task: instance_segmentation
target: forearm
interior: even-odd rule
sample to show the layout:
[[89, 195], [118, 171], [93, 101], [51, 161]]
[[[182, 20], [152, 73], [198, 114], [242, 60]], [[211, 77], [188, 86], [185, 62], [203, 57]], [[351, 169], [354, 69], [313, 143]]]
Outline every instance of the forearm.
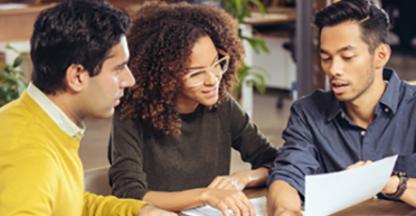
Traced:
[[[416, 178], [409, 178], [407, 181], [406, 185], [406, 189], [402, 195], [400, 196], [400, 200], [401, 200], [414, 207], [416, 207]], [[389, 181], [387, 185], [384, 187], [382, 192], [388, 196], [392, 194], [396, 193], [397, 190], [399, 190], [399, 181], [400, 183], [399, 177], [395, 176], [391, 176]]]
[[271, 214], [269, 215], [275, 215], [277, 211], [285, 210], [294, 211], [300, 211], [301, 209], [301, 200], [297, 190], [284, 181], [281, 180], [277, 180], [270, 185], [268, 192], [268, 205], [269, 211]]
[[408, 178], [407, 184], [407, 188], [410, 189], [416, 190], [416, 178]]
[[147, 192], [143, 198], [144, 201], [151, 203], [160, 208], [172, 211], [180, 211], [200, 206], [205, 204], [203, 197], [204, 188], [198, 188], [196, 189], [192, 189], [183, 191], [175, 192], [167, 192], [151, 191]]
[[416, 178], [409, 178], [407, 182], [407, 188], [406, 190], [400, 198], [401, 200], [414, 207], [416, 207]]

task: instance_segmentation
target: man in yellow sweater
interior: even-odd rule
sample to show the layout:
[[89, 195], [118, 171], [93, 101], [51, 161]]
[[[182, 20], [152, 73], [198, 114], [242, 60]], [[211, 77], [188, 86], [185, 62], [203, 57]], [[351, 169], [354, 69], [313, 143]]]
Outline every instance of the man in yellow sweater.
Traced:
[[60, 4], [41, 13], [36, 21], [31, 41], [31, 55], [34, 67], [32, 75], [32, 82], [20, 98], [0, 109], [0, 216], [21, 215], [40, 215], [69, 216], [92, 215], [153, 215], [164, 216], [175, 215], [139, 201], [131, 199], [120, 199], [110, 196], [100, 196], [84, 192], [83, 169], [78, 153], [79, 145], [85, 129], [83, 122], [84, 117], [110, 117], [123, 94], [124, 89], [133, 85], [135, 81], [127, 65], [129, 54], [125, 36], [130, 26], [130, 18], [124, 13], [104, 2], [73, 0]]

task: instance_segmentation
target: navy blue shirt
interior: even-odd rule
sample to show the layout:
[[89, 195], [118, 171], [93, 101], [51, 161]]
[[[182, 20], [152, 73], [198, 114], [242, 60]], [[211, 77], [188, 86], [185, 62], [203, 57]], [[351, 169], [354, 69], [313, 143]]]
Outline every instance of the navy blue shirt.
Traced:
[[366, 130], [354, 124], [348, 117], [343, 107], [343, 103], [338, 101], [332, 92], [319, 90], [308, 96], [300, 99], [292, 105], [288, 125], [283, 134], [284, 144], [274, 162], [274, 166], [270, 174], [268, 185], [277, 180], [284, 180], [299, 191], [300, 195], [304, 195], [304, 183], [305, 175], [324, 173], [343, 170], [348, 166], [360, 160], [378, 160], [388, 156], [399, 154], [394, 170], [399, 171], [404, 171], [411, 177], [416, 177], [416, 86], [412, 86], [400, 80], [395, 72], [389, 69], [384, 69], [383, 76], [388, 83], [387, 88], [375, 110], [376, 117]]

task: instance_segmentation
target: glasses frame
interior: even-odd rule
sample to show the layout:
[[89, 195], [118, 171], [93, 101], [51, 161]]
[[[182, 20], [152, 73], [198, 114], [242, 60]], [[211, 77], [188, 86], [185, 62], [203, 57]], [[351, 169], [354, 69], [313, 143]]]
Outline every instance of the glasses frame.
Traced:
[[[219, 79], [228, 71], [229, 67], [230, 55], [225, 52], [225, 51], [218, 49], [217, 51], [220, 58], [212, 64], [209, 66], [199, 69], [193, 70], [185, 75], [184, 77], [184, 81], [187, 82], [188, 82], [189, 86], [198, 86], [203, 84], [209, 75], [208, 73], [212, 73], [213, 74]], [[197, 83], [189, 83], [189, 81], [191, 78], [191, 76], [197, 73], [201, 73], [199, 72], [205, 72], [205, 78], [201, 81]], [[225, 60], [225, 68], [223, 69], [221, 69], [221, 74], [217, 74], [214, 66], [218, 64]]]

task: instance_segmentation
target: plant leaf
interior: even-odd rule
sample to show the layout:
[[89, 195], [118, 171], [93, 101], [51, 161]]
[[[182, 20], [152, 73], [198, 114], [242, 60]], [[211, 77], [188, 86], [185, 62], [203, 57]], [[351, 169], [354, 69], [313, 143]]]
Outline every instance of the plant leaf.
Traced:
[[13, 68], [17, 68], [18, 67], [23, 63], [23, 59], [21, 55], [17, 56], [14, 60], [14, 61], [12, 65]]
[[0, 63], [0, 107], [17, 98], [18, 98], [21, 93], [25, 90], [27, 85], [25, 77], [25, 73], [22, 70], [18, 69], [22, 64], [25, 59], [23, 57], [17, 50], [8, 44], [7, 43], [6, 48], [15, 52], [19, 55], [14, 59], [12, 64]]
[[259, 9], [260, 13], [264, 14], [267, 13], [267, 9], [263, 3], [259, 0], [248, 0], [255, 5], [257, 5], [255, 6]]

